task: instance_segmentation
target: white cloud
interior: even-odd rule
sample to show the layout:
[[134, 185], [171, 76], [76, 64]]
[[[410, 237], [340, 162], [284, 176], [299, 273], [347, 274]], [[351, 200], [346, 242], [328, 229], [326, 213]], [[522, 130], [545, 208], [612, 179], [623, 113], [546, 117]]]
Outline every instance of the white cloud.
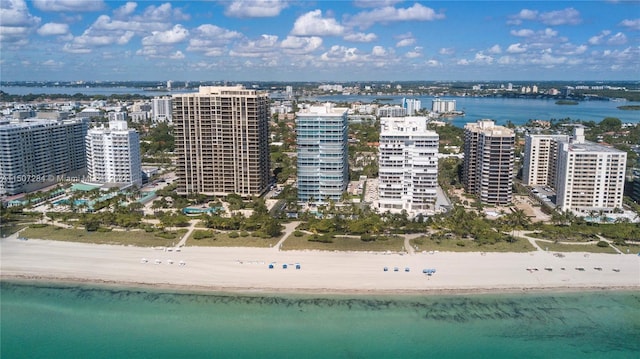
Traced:
[[526, 45], [524, 46], [520, 43], [510, 44], [506, 51], [508, 53], [516, 54], [521, 53], [523, 53], [527, 51]]
[[557, 65], [565, 64], [567, 61], [567, 57], [563, 56], [556, 57], [549, 53], [544, 52], [541, 56], [537, 57], [532, 57], [529, 61], [529, 63], [546, 67], [553, 67]]
[[321, 37], [304, 37], [288, 36], [281, 42], [280, 46], [288, 53], [301, 54], [305, 54], [310, 53], [316, 50], [322, 46], [323, 40]]
[[413, 6], [406, 8], [397, 8], [389, 6], [359, 13], [349, 18], [348, 23], [352, 26], [356, 26], [365, 29], [377, 23], [388, 24], [386, 23], [405, 21], [430, 21], [444, 19], [445, 15], [441, 13], [436, 13], [433, 9], [424, 6], [416, 2]]
[[494, 58], [491, 56], [483, 54], [485, 53], [479, 52], [475, 54], [474, 63], [479, 64], [489, 64], [493, 63]]
[[42, 65], [46, 67], [61, 67], [65, 64], [62, 62], [60, 62], [50, 59], [43, 62]]
[[604, 38], [610, 34], [611, 32], [608, 30], [603, 30], [599, 35], [593, 36], [588, 40], [588, 43], [592, 45], [598, 45], [602, 43]]
[[69, 53], [78, 54], [87, 54], [92, 52], [93, 51], [89, 48], [85, 46], [71, 42], [64, 45], [62, 50], [65, 52]]
[[640, 30], [640, 18], [636, 19], [626, 19], [621, 22], [620, 25], [628, 28], [631, 30]]
[[411, 46], [415, 44], [415, 39], [413, 38], [405, 38], [407, 39], [403, 39], [397, 42], [395, 46], [398, 47], [402, 47]]
[[105, 7], [103, 0], [33, 0], [33, 3], [36, 8], [42, 11], [53, 12], [89, 12], [103, 10]]
[[563, 10], [553, 11], [539, 14], [539, 19], [543, 24], [548, 25], [554, 26], [561, 25], [576, 25], [582, 22], [580, 14], [576, 9], [572, 8], [567, 8]]
[[38, 34], [42, 36], [50, 36], [65, 35], [69, 33], [69, 28], [67, 24], [55, 23], [46, 23], [40, 27], [37, 31]]
[[511, 65], [516, 64], [519, 62], [515, 57], [507, 55], [508, 56], [501, 56], [497, 61], [498, 64], [503, 65]]
[[142, 15], [133, 17], [132, 20], [145, 23], [152, 22], [166, 22], [172, 19], [179, 21], [185, 21], [190, 19], [190, 16], [188, 14], [184, 14], [180, 9], [173, 9], [171, 3], [166, 3], [156, 7], [152, 5], [147, 7], [144, 11]]
[[513, 30], [509, 33], [514, 36], [523, 38], [525, 42], [529, 47], [536, 48], [548, 47], [555, 44], [567, 42], [567, 38], [563, 37], [558, 37], [558, 32], [550, 28], [543, 29], [545, 30], [534, 31], [529, 29]]
[[581, 55], [585, 53], [588, 49], [588, 45], [578, 45], [578, 46], [571, 44], [564, 44], [558, 48], [556, 52], [560, 54], [567, 55]]
[[220, 56], [226, 52], [225, 46], [238, 39], [240, 39], [244, 36], [239, 32], [233, 31], [209, 24], [204, 24], [194, 29], [190, 32], [191, 36], [189, 40], [189, 46], [187, 47], [187, 51], [201, 52], [206, 56]]
[[30, 14], [27, 6], [24, 0], [2, 0], [0, 3], [0, 43], [26, 44], [28, 42], [27, 37], [41, 22], [40, 18]]
[[381, 46], [374, 46], [372, 50], [371, 55], [375, 57], [385, 57], [389, 55], [388, 51], [383, 47]]
[[359, 61], [361, 57], [358, 50], [355, 48], [350, 48], [343, 46], [335, 45], [330, 48], [330, 50], [322, 54], [320, 58], [323, 61], [338, 63], [352, 62]]
[[142, 45], [145, 46], [163, 45], [170, 44], [174, 44], [182, 42], [188, 37], [189, 31], [179, 24], [176, 24], [172, 29], [165, 31], [154, 31], [151, 36], [144, 37], [142, 40]]
[[467, 66], [471, 64], [470, 63], [468, 60], [464, 59], [461, 59], [456, 62], [457, 65]]
[[357, 32], [359, 33], [354, 33], [348, 34], [343, 37], [344, 40], [352, 42], [360, 42], [365, 43], [372, 42], [376, 40], [377, 40], [377, 35], [373, 33], [367, 33]]
[[416, 46], [412, 51], [408, 51], [405, 55], [405, 57], [410, 58], [417, 58], [422, 56], [422, 52], [423, 48], [419, 46]]
[[503, 51], [502, 50], [500, 46], [496, 44], [487, 50], [488, 53], [493, 54], [499, 54]]
[[291, 31], [291, 35], [300, 36], [339, 36], [343, 34], [346, 29], [333, 18], [322, 18], [322, 10], [314, 10], [303, 15], [297, 18]]
[[519, 37], [529, 37], [534, 35], [535, 33], [533, 30], [529, 29], [522, 29], [518, 30], [511, 30], [510, 33], [511, 35]]
[[133, 2], [127, 2], [126, 4], [114, 10], [114, 17], [118, 18], [122, 18], [130, 15], [134, 12], [137, 7], [137, 3]]
[[170, 59], [184, 59], [185, 57], [185, 56], [182, 52], [178, 50], [179, 51], [177, 51], [169, 56]]
[[525, 21], [537, 21], [549, 26], [566, 25], [576, 25], [582, 22], [579, 12], [573, 8], [567, 8], [562, 10], [541, 13], [535, 10], [523, 9], [518, 14], [509, 16], [508, 24], [513, 25], [521, 25]]
[[622, 45], [627, 43], [627, 38], [623, 33], [619, 32], [618, 33], [612, 36], [607, 40], [607, 44], [610, 45]]
[[274, 53], [278, 46], [278, 36], [272, 35], [268, 35], [264, 34], [256, 40], [246, 40], [236, 45], [229, 53], [231, 56], [248, 57], [261, 57], [265, 55], [265, 54]]
[[433, 59], [426, 61], [426, 65], [429, 67], [438, 67], [442, 66], [440, 62], [434, 59]]
[[225, 15], [230, 17], [243, 18], [274, 17], [279, 15], [282, 10], [288, 7], [288, 2], [281, 0], [234, 0], [226, 4]]
[[442, 48], [439, 50], [439, 54], [444, 55], [451, 55], [455, 54], [455, 49], [453, 48]]
[[622, 45], [627, 43], [627, 38], [625, 34], [619, 32], [614, 35], [610, 36], [612, 32], [608, 30], [604, 30], [599, 34], [591, 37], [588, 41], [589, 45], [601, 45], [606, 43], [608, 45]]

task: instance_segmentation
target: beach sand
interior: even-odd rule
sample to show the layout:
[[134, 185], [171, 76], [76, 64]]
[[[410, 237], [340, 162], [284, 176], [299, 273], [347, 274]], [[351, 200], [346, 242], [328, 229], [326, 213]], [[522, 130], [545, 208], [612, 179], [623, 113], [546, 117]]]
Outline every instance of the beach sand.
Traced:
[[[26, 279], [118, 284], [124, 286], [169, 288], [189, 290], [257, 292], [376, 293], [458, 293], [499, 291], [611, 289], [640, 289], [640, 256], [633, 254], [564, 253], [564, 257], [541, 251], [526, 253], [460, 253], [442, 252], [413, 254], [305, 251], [279, 251], [274, 248], [219, 248], [185, 247], [178, 252], [161, 249], [66, 242], [31, 239], [24, 241], [13, 237], [0, 240], [0, 267], [2, 279]], [[437, 270], [431, 277], [422, 272], [429, 267]], [[274, 263], [274, 269], [269, 269], [269, 263]], [[295, 263], [300, 263], [300, 269], [295, 268]]]

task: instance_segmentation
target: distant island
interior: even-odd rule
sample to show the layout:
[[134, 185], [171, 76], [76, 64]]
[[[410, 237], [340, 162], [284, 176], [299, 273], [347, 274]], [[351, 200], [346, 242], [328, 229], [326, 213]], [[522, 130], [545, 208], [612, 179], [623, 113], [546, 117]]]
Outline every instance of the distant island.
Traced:
[[640, 105], [626, 105], [622, 106], [618, 106], [617, 108], [621, 110], [628, 110], [635, 111], [640, 110]]
[[576, 101], [566, 100], [558, 100], [560, 101], [556, 101], [555, 104], [560, 105], [576, 105], [580, 104]]

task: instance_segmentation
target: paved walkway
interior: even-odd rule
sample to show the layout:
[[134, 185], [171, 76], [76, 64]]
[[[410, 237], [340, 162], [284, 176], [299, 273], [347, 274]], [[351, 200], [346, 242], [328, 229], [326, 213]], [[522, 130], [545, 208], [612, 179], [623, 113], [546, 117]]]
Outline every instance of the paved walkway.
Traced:
[[276, 251], [280, 251], [281, 246], [286, 239], [294, 232], [296, 227], [302, 222], [298, 221], [294, 221], [289, 223], [285, 224], [285, 229], [284, 233], [281, 238], [274, 247], [271, 248], [275, 250]]
[[179, 242], [175, 247], [178, 248], [185, 246], [187, 240], [191, 235], [196, 228], [196, 225], [201, 221], [199, 220], [190, 220], [189, 222], [190, 224], [188, 230]]

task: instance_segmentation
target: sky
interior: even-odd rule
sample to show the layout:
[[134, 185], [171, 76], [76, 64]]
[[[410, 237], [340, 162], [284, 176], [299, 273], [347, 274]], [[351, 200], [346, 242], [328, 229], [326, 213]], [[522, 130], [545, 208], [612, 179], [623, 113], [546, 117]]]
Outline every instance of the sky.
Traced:
[[167, 81], [219, 80], [240, 81], [484, 81], [611, 80], [640, 80], [640, 1], [414, 1], [380, 0], [329, 1], [277, 0], [123, 1], [97, 0], [0, 0], [0, 80], [7, 81]]

